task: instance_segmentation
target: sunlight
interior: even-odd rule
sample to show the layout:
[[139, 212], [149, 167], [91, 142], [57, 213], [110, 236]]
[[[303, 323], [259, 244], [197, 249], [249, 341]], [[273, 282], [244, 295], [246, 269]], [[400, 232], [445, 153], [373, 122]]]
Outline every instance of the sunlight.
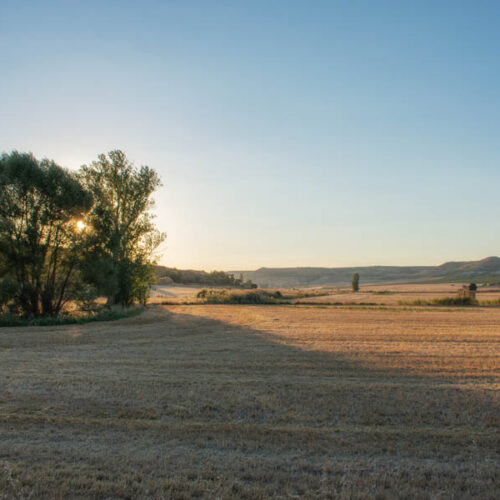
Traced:
[[78, 220], [76, 224], [77, 229], [80, 233], [86, 227], [85, 223], [81, 220]]

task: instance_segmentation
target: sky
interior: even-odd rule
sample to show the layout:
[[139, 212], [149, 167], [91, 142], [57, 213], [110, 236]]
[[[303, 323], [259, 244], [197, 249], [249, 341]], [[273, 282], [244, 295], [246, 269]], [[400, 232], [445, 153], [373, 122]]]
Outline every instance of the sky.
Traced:
[[365, 1], [115, 0], [56, 1], [0, 0], [0, 151], [28, 151], [74, 170], [94, 160], [101, 153], [121, 148], [136, 165], [149, 165], [160, 174], [164, 186], [155, 193], [157, 226], [168, 235], [160, 250], [160, 262], [168, 266], [199, 269], [249, 270], [261, 267], [399, 265], [430, 265], [452, 260], [474, 260], [500, 253], [500, 1]]

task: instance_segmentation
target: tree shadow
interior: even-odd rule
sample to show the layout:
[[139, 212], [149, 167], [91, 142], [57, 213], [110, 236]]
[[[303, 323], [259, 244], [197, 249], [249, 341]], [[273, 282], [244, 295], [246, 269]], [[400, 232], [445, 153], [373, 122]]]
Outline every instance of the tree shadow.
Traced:
[[[217, 359], [216, 368], [218, 376], [227, 373], [234, 385], [233, 401], [237, 400], [240, 413], [260, 415], [259, 419], [285, 422], [297, 420], [313, 425], [369, 425], [414, 427], [437, 426], [441, 428], [460, 427], [472, 427], [476, 429], [498, 429], [500, 407], [497, 392], [491, 390], [491, 376], [479, 381], [477, 377], [436, 375], [377, 365], [377, 359], [357, 359], [357, 351], [351, 355], [306, 349], [283, 342], [283, 338], [268, 331], [239, 326], [211, 318], [176, 312], [168, 312], [168, 321], [198, 338], [196, 349], [202, 349], [197, 355], [197, 363], [208, 358], [213, 362]], [[240, 398], [239, 384], [244, 386], [245, 392], [254, 387], [254, 398], [262, 397], [261, 408], [257, 403], [248, 407], [247, 394]], [[263, 404], [272, 393], [273, 404]], [[220, 413], [229, 415], [225, 407]], [[187, 348], [186, 356], [192, 355]]]

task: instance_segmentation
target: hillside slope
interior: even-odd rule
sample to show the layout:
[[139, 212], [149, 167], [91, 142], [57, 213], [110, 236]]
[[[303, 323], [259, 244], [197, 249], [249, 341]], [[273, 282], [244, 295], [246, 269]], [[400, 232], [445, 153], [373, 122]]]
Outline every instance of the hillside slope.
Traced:
[[250, 279], [261, 286], [280, 287], [309, 286], [319, 286], [338, 285], [350, 283], [353, 273], [358, 272], [363, 283], [401, 282], [454, 281], [462, 282], [475, 281], [483, 282], [490, 281], [500, 282], [500, 257], [489, 257], [478, 261], [462, 262], [448, 262], [438, 266], [378, 266], [334, 268], [312, 267], [282, 268], [261, 268], [254, 271], [234, 271], [238, 276], [241, 272], [245, 279]]

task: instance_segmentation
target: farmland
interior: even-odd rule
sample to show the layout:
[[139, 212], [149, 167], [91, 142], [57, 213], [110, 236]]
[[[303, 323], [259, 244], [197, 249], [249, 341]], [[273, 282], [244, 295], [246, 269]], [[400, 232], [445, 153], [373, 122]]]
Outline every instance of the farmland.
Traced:
[[0, 498], [27, 497], [70, 498], [189, 498], [195, 496], [226, 498], [265, 498], [271, 495], [307, 498], [500, 498], [499, 466], [500, 436], [500, 308], [417, 308], [396, 306], [406, 290], [394, 290], [387, 294], [376, 294], [381, 306], [340, 306], [314, 305], [250, 306], [212, 305], [153, 305], [139, 316], [113, 322], [52, 327], [0, 329]]

